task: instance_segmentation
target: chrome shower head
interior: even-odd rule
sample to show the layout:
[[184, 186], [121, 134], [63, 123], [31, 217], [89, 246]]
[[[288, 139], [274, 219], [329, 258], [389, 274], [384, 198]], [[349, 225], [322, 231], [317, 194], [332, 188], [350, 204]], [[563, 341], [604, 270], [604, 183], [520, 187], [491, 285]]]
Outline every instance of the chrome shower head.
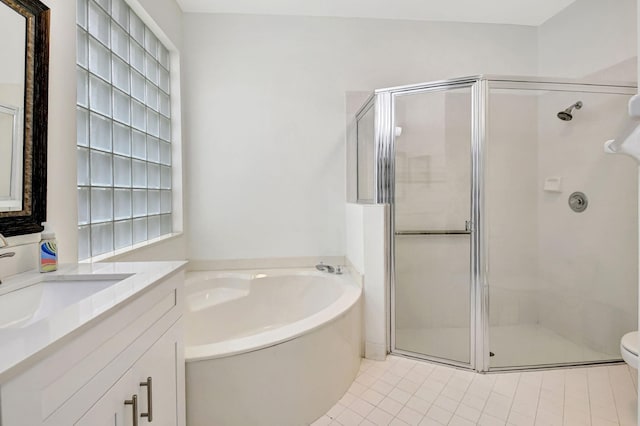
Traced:
[[572, 111], [574, 108], [578, 110], [582, 108], [583, 104], [582, 101], [578, 101], [566, 109], [562, 111], [557, 113], [557, 117], [562, 120], [565, 121], [569, 121], [573, 119]]

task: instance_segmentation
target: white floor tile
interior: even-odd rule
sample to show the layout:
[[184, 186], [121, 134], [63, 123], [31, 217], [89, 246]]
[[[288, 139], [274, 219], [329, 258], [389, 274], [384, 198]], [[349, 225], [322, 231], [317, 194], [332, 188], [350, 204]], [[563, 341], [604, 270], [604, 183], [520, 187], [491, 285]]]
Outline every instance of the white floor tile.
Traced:
[[385, 397], [385, 395], [378, 392], [372, 388], [364, 392], [360, 397], [362, 399], [370, 403], [371, 404], [376, 405], [380, 403]]
[[387, 426], [393, 420], [393, 416], [385, 411], [379, 408], [375, 408], [366, 418], [373, 423], [378, 426]]
[[407, 380], [417, 384], [418, 386], [422, 384], [427, 378], [431, 371], [427, 373], [423, 373], [422, 370], [418, 369], [414, 367], [404, 378], [404, 380]]
[[333, 419], [337, 418], [338, 415], [342, 413], [346, 407], [340, 403], [338, 401], [326, 414], [327, 416]]
[[433, 419], [426, 417], [420, 422], [419, 426], [442, 426], [443, 424]]
[[453, 416], [452, 412], [438, 406], [434, 405], [429, 409], [426, 415], [428, 417], [442, 423], [443, 424], [447, 424]]
[[441, 395], [449, 398], [458, 402], [460, 402], [463, 398], [465, 394], [465, 391], [455, 387], [451, 386], [451, 383], [450, 383], [442, 390]]
[[333, 420], [329, 417], [325, 415], [317, 420], [310, 425], [313, 426], [325, 426], [329, 425], [332, 421]]
[[592, 420], [592, 426], [618, 426], [621, 424], [618, 422], [614, 422], [596, 417], [592, 417], [591, 422]]
[[512, 398], [515, 394], [518, 385], [519, 377], [519, 373], [514, 373], [510, 374], [506, 374], [503, 376], [498, 377], [496, 381], [492, 390], [493, 392]]
[[396, 387], [412, 395], [413, 394], [418, 390], [421, 384], [413, 381], [409, 380], [405, 377], [398, 383]]
[[480, 419], [481, 411], [475, 408], [470, 407], [464, 404], [460, 404], [456, 410], [455, 414], [459, 417], [462, 417], [466, 419], [475, 423]]
[[362, 399], [358, 398], [353, 401], [353, 402], [348, 408], [360, 415], [360, 416], [365, 417], [376, 407], [368, 402]]
[[348, 390], [348, 392], [356, 396], [360, 396], [363, 392], [367, 390], [367, 387], [361, 384], [356, 381], [354, 381]]
[[507, 420], [507, 424], [514, 426], [534, 426], [535, 422], [535, 418], [511, 411]]
[[339, 402], [345, 406], [349, 406], [357, 397], [352, 394], [348, 392], [346, 392], [343, 396], [339, 401]]
[[339, 422], [342, 426], [357, 426], [362, 422], [364, 418], [358, 414], [348, 408], [346, 408], [335, 420]]
[[434, 402], [433, 404], [442, 408], [446, 409], [446, 410], [451, 412], [455, 412], [459, 404], [459, 402], [447, 397], [443, 395], [440, 395]]
[[403, 377], [407, 375], [410, 372], [412, 365], [403, 363], [404, 364], [396, 364], [389, 370], [393, 373], [399, 376], [399, 377]]
[[483, 413], [480, 418], [477, 424], [481, 426], [503, 426], [507, 423], [505, 421], [497, 418], [485, 413]]
[[511, 407], [511, 411], [526, 416], [535, 418], [537, 410], [537, 400], [517, 400], [519, 401], [514, 401]]
[[542, 409], [543, 410], [539, 409], [536, 414], [535, 421], [536, 419], [536, 425], [561, 426], [562, 426], [563, 422], [563, 413], [557, 414], [557, 413]]
[[503, 420], [507, 419], [511, 404], [511, 399], [503, 395], [495, 393], [491, 393], [489, 397], [483, 411], [488, 414], [499, 419]]
[[429, 379], [446, 384], [450, 379], [453, 374], [454, 370], [453, 369], [441, 366], [438, 366], [434, 371], [429, 377]]
[[386, 396], [387, 395], [394, 389], [394, 386], [388, 383], [381, 379], [380, 379], [373, 385], [372, 385], [370, 389], [374, 390], [379, 393]]
[[624, 365], [615, 365], [530, 372], [481, 374], [399, 357], [390, 356], [383, 362], [363, 360], [358, 376], [344, 396], [325, 415], [314, 422], [311, 426], [347, 426], [359, 424], [366, 426], [417, 426], [441, 425], [460, 426], [476, 425], [485, 426], [505, 425], [516, 426], [636, 426], [637, 410], [637, 372]]
[[390, 426], [408, 426], [408, 424], [401, 420], [395, 417], [389, 425]]
[[388, 397], [393, 399], [398, 402], [404, 405], [410, 399], [412, 395], [411, 394], [396, 387], [388, 394]]
[[591, 417], [589, 413], [584, 411], [578, 410], [568, 409], [570, 410], [565, 410], [563, 418], [564, 425], [580, 425], [587, 426], [591, 425]]
[[417, 426], [424, 417], [424, 415], [417, 411], [409, 407], [405, 406], [399, 412], [396, 417], [400, 419], [406, 423], [412, 426]]
[[426, 414], [431, 405], [432, 404], [418, 397], [414, 396], [412, 396], [406, 404], [406, 406], [424, 415]]
[[545, 411], [550, 412], [554, 414], [562, 416], [564, 409], [564, 397], [558, 397], [558, 399], [553, 399], [545, 396], [541, 396], [538, 403], [538, 411], [542, 410]]
[[448, 424], [450, 426], [473, 426], [477, 424], [468, 420], [464, 418], [454, 415], [454, 416]]
[[395, 387], [402, 379], [402, 377], [390, 371], [387, 371], [380, 379]]
[[478, 382], [474, 381], [470, 385], [466, 393], [467, 394], [469, 394], [479, 396], [484, 396], [488, 395], [491, 391], [492, 387], [492, 384]]
[[614, 403], [610, 404], [612, 405], [603, 406], [596, 404], [591, 404], [591, 416], [594, 417], [612, 422], [619, 423], [618, 416]]
[[387, 370], [381, 367], [382, 366], [375, 366], [371, 367], [368, 371], [369, 374], [374, 377], [380, 379], [378, 378], [382, 377]]
[[[474, 377], [467, 375], [465, 372], [456, 372], [453, 378], [448, 382], [447, 387], [458, 389], [459, 391], [466, 392]], [[461, 373], [465, 373], [465, 374], [461, 374]], [[471, 373], [474, 374], [476, 373]]]
[[367, 372], [365, 372], [356, 378], [356, 382], [366, 387], [368, 387], [374, 384], [377, 380], [377, 378]]
[[483, 410], [485, 405], [488, 398], [488, 394], [483, 396], [471, 394], [467, 393], [461, 402], [463, 404], [481, 411]]
[[378, 405], [378, 407], [385, 411], [394, 416], [402, 409], [403, 406], [404, 405], [388, 397], [385, 398], [385, 399], [381, 401]]
[[426, 401], [431, 402], [435, 401], [440, 394], [440, 390], [437, 390], [432, 388], [428, 386], [422, 386], [415, 392], [415, 396], [416, 396]]

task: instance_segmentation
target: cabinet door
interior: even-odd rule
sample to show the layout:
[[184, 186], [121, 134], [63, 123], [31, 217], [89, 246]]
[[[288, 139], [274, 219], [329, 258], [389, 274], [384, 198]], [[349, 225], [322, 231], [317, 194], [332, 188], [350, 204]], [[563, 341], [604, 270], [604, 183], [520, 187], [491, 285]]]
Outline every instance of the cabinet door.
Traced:
[[[148, 416], [142, 417], [143, 414], [149, 413], [149, 400], [151, 399], [152, 408], [151, 410], [153, 425], [160, 426], [174, 426], [183, 424], [179, 419], [179, 411], [177, 407], [180, 393], [178, 389], [180, 368], [179, 363], [182, 358], [179, 354], [182, 348], [179, 344], [180, 340], [179, 330], [175, 325], [161, 336], [153, 345], [136, 363], [133, 368], [137, 380], [136, 388], [141, 416], [139, 420], [139, 425], [146, 425], [149, 421]], [[148, 379], [151, 378], [151, 386], [144, 386]], [[151, 390], [151, 398], [149, 398], [149, 390]]]
[[[130, 369], [107, 391], [79, 421], [74, 424], [77, 426], [131, 426], [133, 423], [133, 405], [125, 405], [125, 400], [131, 400], [133, 395], [137, 390], [137, 385], [133, 371]], [[138, 401], [141, 399], [138, 394]]]

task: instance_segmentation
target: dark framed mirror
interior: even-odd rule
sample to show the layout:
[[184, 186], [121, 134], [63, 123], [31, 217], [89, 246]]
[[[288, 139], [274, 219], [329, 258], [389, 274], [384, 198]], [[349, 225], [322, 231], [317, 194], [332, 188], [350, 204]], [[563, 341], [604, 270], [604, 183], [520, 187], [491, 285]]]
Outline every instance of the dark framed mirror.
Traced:
[[48, 81], [49, 34], [49, 8], [38, 0], [0, 0], [0, 55], [3, 59], [0, 69], [0, 233], [6, 237], [41, 232], [41, 222], [46, 221], [47, 157]]

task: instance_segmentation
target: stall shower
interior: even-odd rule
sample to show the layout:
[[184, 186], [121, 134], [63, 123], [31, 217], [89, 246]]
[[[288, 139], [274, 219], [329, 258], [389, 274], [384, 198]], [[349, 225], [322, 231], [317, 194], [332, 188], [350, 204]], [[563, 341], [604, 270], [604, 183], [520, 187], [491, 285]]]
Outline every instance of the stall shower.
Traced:
[[479, 371], [576, 365], [620, 361], [619, 343], [622, 335], [637, 328], [637, 234], [637, 169], [632, 159], [604, 153], [603, 143], [628, 125], [627, 102], [636, 91], [635, 85], [518, 77], [477, 76], [376, 90], [357, 113], [349, 172], [354, 182], [353, 202], [389, 204], [388, 238], [390, 297], [390, 352], [446, 363]]

